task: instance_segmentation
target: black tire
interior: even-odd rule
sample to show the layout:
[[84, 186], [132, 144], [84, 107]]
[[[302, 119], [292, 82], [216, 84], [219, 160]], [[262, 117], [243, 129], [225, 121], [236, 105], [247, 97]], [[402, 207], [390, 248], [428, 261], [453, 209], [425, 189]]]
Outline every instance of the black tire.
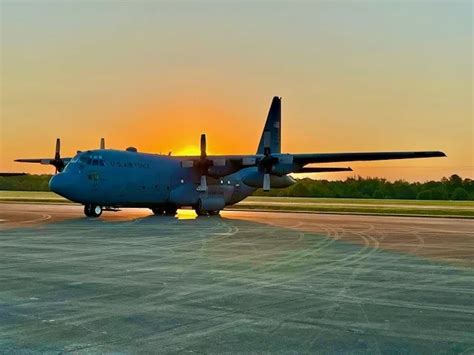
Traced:
[[208, 215], [207, 211], [202, 210], [198, 209], [195, 209], [196, 214], [199, 216], [206, 216]]
[[91, 205], [87, 205], [89, 204], [85, 205], [84, 206], [84, 214], [88, 217], [92, 217], [91, 210]]
[[202, 208], [202, 203], [201, 199], [199, 199], [197, 204], [195, 208], [194, 209], [197, 215], [200, 216], [207, 216], [209, 212], [203, 209]]
[[163, 215], [164, 211], [164, 209], [162, 208], [151, 208], [152, 211], [154, 215], [160, 216]]
[[102, 213], [103, 210], [101, 206], [97, 205], [90, 205], [90, 216], [93, 217], [100, 217]]
[[177, 212], [177, 208], [175, 207], [169, 207], [165, 208], [165, 215], [168, 216], [175, 216]]

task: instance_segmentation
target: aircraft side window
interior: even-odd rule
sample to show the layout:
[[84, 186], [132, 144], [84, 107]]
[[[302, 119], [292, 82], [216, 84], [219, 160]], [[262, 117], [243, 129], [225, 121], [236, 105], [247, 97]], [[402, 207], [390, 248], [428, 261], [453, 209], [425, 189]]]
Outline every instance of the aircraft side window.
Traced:
[[104, 162], [101, 158], [101, 160], [99, 160], [99, 165], [101, 166], [105, 166]]
[[92, 165], [95, 166], [97, 166], [99, 163], [98, 159], [93, 159], [92, 161]]

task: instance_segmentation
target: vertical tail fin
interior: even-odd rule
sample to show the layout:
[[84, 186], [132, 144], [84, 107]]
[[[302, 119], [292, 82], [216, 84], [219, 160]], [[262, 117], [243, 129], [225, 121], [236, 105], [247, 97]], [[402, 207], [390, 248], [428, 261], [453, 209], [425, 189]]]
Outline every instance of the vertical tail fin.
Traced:
[[277, 97], [274, 97], [271, 104], [270, 108], [257, 150], [257, 154], [264, 154], [264, 142], [265, 132], [270, 132], [270, 147], [271, 153], [281, 153], [281, 98]]

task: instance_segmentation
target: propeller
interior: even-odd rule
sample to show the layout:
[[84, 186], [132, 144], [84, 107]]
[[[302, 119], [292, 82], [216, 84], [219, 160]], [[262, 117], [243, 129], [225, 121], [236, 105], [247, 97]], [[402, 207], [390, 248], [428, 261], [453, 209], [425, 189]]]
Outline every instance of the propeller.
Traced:
[[271, 149], [270, 145], [271, 139], [271, 135], [270, 131], [264, 131], [264, 157], [260, 160], [259, 165], [259, 170], [264, 174], [263, 181], [263, 191], [270, 191], [271, 187], [270, 178], [271, 171], [272, 173], [273, 165], [278, 162], [278, 158], [273, 157], [271, 154]]
[[197, 189], [199, 191], [203, 192], [207, 191], [207, 181], [206, 176], [208, 173], [209, 167], [212, 166], [212, 161], [210, 161], [207, 157], [206, 148], [207, 150], [206, 136], [205, 134], [201, 134], [200, 145], [200, 158], [197, 162], [196, 166], [199, 170], [201, 175], [200, 180], [200, 184]]
[[60, 152], [61, 145], [60, 138], [57, 138], [56, 141], [55, 152], [54, 159], [47, 162], [47, 164], [53, 165], [54, 166], [56, 170], [55, 173], [61, 172], [64, 169], [65, 165], [64, 161], [61, 159]]
[[[61, 143], [60, 138], [57, 138], [55, 148], [54, 158], [50, 159], [15, 159], [16, 162], [33, 163], [39, 163], [45, 165], [51, 165], [55, 167], [55, 174], [62, 172], [66, 165], [66, 163], [71, 159], [67, 158], [65, 163], [65, 159], [61, 158]], [[105, 139], [101, 137], [100, 144], [100, 149], [105, 149]], [[80, 153], [80, 151], [77, 152]]]

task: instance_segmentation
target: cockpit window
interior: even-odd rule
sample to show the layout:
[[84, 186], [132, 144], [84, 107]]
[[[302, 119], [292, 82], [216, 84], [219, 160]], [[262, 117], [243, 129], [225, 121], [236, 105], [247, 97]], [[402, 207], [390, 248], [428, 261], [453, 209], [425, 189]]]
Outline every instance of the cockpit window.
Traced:
[[98, 166], [105, 166], [103, 157], [100, 155], [93, 155], [87, 154], [83, 154], [79, 156], [79, 159], [80, 163], [87, 165]]
[[89, 155], [88, 155], [85, 154], [80, 156], [79, 161], [83, 164], [90, 164], [91, 159]]
[[94, 156], [92, 152], [80, 152], [70, 160], [65, 168], [66, 169], [70, 165], [74, 165], [78, 163], [82, 166], [86, 165], [99, 166], [103, 167], [105, 166], [105, 162], [102, 155], [95, 155]]
[[72, 166], [76, 164], [79, 160], [82, 154], [78, 153], [68, 162], [64, 168], [64, 171], [68, 171], [70, 166]]

